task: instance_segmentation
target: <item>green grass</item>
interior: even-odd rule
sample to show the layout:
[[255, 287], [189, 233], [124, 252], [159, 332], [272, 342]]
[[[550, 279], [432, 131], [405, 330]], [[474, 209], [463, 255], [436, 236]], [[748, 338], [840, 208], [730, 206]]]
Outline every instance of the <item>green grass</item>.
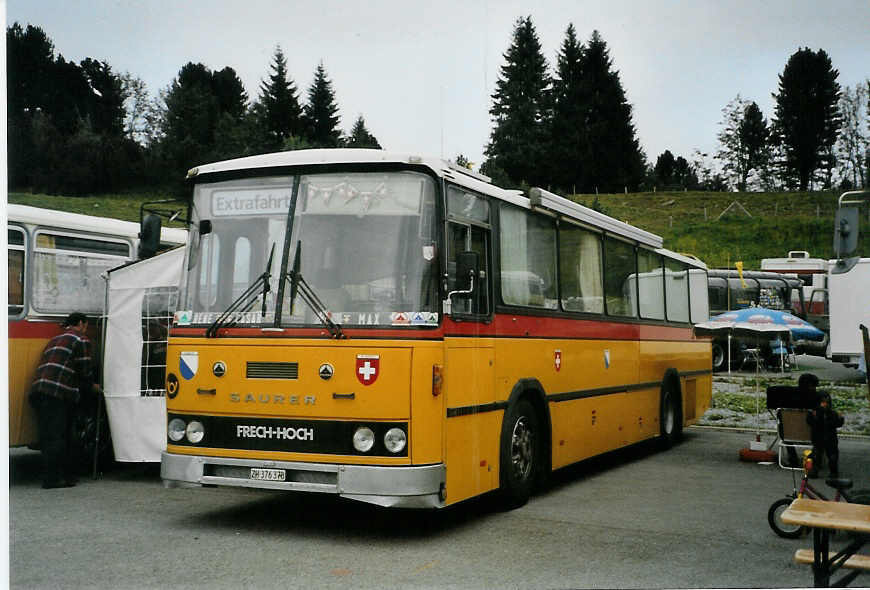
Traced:
[[[786, 257], [788, 250], [808, 250], [813, 257], [833, 258], [833, 222], [838, 194], [829, 192], [787, 193], [719, 193], [697, 192], [659, 192], [655, 193], [603, 194], [597, 197], [606, 214], [663, 237], [665, 247], [671, 250], [696, 256], [712, 268], [733, 267], [736, 261], [743, 261], [745, 269], [759, 269], [761, 258]], [[8, 202], [133, 221], [139, 221], [139, 207], [142, 202], [170, 198], [158, 192], [70, 197], [10, 192]], [[861, 234], [862, 252], [870, 252], [870, 230]], [[576, 201], [591, 207], [596, 195], [575, 195]], [[749, 212], [750, 217], [735, 205], [725, 214], [719, 217], [735, 200]]]
[[[759, 269], [761, 258], [785, 257], [789, 250], [808, 250], [813, 257], [833, 258], [833, 226], [838, 194], [830, 192], [786, 193], [737, 193], [670, 192], [664, 193], [607, 194], [597, 196], [606, 214], [661, 236], [668, 249], [697, 256], [711, 267], [733, 267], [735, 261], [743, 261], [745, 269]], [[595, 201], [595, 195], [576, 195], [575, 200], [589, 206]], [[870, 251], [870, 231], [861, 235], [863, 251]], [[735, 201], [744, 207], [751, 217], [736, 205], [721, 216]]]

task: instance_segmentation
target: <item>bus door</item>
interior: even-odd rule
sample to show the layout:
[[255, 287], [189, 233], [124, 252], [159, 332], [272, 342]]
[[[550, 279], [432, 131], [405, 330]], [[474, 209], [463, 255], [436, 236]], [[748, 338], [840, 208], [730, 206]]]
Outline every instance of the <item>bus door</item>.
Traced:
[[463, 290], [463, 281], [456, 281], [462, 253], [476, 253], [478, 267], [474, 282], [473, 294], [451, 294], [450, 317], [445, 323], [445, 384], [447, 413], [445, 433], [445, 462], [447, 469], [447, 498], [451, 502], [493, 489], [498, 486], [498, 434], [501, 424], [502, 412], [491, 410], [495, 399], [495, 368], [494, 345], [488, 329], [491, 324], [491, 239], [489, 203], [483, 197], [455, 187], [449, 187], [446, 249], [447, 271], [447, 293]]

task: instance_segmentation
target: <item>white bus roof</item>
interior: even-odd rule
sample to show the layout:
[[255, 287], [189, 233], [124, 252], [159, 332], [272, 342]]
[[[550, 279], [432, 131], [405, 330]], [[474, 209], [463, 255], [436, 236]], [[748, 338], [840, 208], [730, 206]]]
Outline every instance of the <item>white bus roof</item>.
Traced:
[[[440, 177], [467, 188], [527, 209], [543, 209], [584, 223], [612, 234], [631, 239], [656, 249], [663, 247], [661, 237], [593, 210], [577, 203], [544, 190], [535, 188], [531, 190], [531, 200], [520, 191], [503, 189], [490, 183], [487, 177], [461, 168], [443, 159], [404, 153], [398, 153], [372, 149], [310, 149], [264, 154], [207, 164], [193, 168], [188, 173], [189, 179], [208, 174], [257, 169], [264, 169], [311, 165], [383, 163], [419, 165], [427, 167]], [[693, 266], [699, 266], [699, 262], [686, 258]]]
[[[110, 236], [120, 236], [137, 239], [141, 228], [138, 223], [110, 218], [80, 214], [16, 204], [7, 204], [7, 222], [37, 225], [71, 230], [88, 232]], [[161, 241], [176, 244], [185, 244], [187, 237], [187, 230], [179, 228], [163, 228], [161, 232]]]

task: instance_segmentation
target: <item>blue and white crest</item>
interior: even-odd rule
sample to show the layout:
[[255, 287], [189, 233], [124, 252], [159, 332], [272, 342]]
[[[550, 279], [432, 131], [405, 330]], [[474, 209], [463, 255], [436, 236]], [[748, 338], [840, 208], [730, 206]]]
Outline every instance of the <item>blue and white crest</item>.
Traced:
[[198, 367], [198, 352], [192, 351], [193, 352], [181, 352], [180, 359], [180, 372], [183, 378], [187, 380], [191, 379], [196, 375]]

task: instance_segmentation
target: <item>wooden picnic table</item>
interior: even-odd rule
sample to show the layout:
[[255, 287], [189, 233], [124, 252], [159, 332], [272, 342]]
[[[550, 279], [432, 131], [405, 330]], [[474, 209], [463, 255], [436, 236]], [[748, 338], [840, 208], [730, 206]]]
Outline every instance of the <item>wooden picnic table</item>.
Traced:
[[[810, 552], [806, 550], [798, 550], [795, 555], [795, 560], [800, 563], [812, 563], [815, 587], [829, 587], [831, 575], [841, 567], [852, 571], [836, 582], [835, 586], [846, 586], [863, 571], [870, 571], [870, 556], [856, 554], [870, 539], [870, 505], [798, 498], [781, 514], [782, 522], [813, 528], [812, 560], [809, 559]], [[830, 535], [836, 531], [844, 532], [849, 544], [831, 557], [830, 553]]]

